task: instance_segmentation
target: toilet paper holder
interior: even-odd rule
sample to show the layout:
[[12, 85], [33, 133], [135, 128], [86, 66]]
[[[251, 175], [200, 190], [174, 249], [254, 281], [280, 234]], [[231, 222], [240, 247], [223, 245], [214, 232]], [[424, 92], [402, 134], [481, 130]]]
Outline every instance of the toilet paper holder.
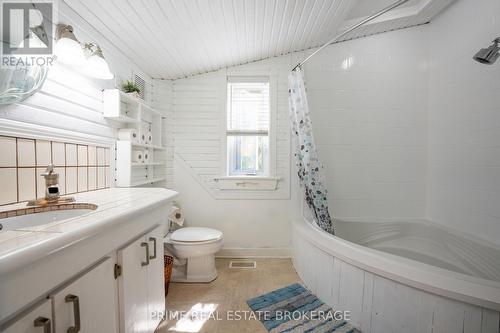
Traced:
[[171, 208], [169, 216], [168, 215], [169, 226], [168, 230], [170, 231], [174, 231], [182, 227], [185, 219], [181, 208], [175, 205], [174, 204]]

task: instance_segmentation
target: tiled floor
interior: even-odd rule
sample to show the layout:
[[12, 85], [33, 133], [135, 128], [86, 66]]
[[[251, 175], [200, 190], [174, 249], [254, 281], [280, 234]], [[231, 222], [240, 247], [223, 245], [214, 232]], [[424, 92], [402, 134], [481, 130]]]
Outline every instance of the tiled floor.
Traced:
[[[171, 284], [167, 300], [167, 319], [159, 327], [155, 333], [180, 332], [215, 333], [243, 333], [250, 332], [254, 333], [267, 332], [260, 322], [249, 317], [251, 313], [246, 303], [248, 299], [300, 281], [289, 259], [265, 259], [257, 260], [257, 269], [228, 269], [230, 259], [218, 259], [216, 263], [219, 274], [218, 278], [210, 284]], [[191, 315], [177, 321], [175, 311], [182, 315], [191, 310]], [[235, 320], [239, 314], [243, 320]]]

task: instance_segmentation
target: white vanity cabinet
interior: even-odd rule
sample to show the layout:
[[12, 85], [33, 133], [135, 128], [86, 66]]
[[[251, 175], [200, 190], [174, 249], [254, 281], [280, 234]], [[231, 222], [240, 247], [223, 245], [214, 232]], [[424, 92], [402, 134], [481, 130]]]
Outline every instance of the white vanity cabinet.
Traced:
[[19, 315], [4, 331], [0, 329], [1, 333], [52, 333], [56, 332], [103, 333], [118, 333], [117, 290], [114, 274], [114, 261], [109, 257], [105, 257], [92, 266], [79, 273], [52, 292], [44, 299], [40, 300], [40, 304]]
[[49, 228], [50, 232], [34, 231], [27, 237], [24, 231], [12, 235], [8, 232], [2, 233], [2, 244], [9, 244], [0, 247], [0, 333], [99, 333], [154, 332], [163, 317], [165, 309], [164, 288], [164, 258], [163, 239], [172, 202], [177, 193], [166, 189], [158, 188], [113, 188], [74, 195], [78, 202], [95, 204], [97, 209], [78, 218], [61, 221]]
[[3, 333], [53, 333], [52, 312], [50, 300], [45, 300], [39, 305], [24, 314], [18, 319], [10, 326], [4, 330], [0, 330]]
[[53, 306], [54, 322], [55, 332], [107, 333], [118, 333], [117, 302], [117, 292], [116, 283], [114, 277], [114, 262], [110, 257], [101, 262], [87, 272], [77, 278], [62, 289], [48, 296], [52, 301]]
[[118, 261], [121, 268], [121, 274], [118, 279], [120, 306], [120, 332], [124, 333], [141, 332], [154, 332], [160, 321], [165, 309], [164, 287], [163, 274], [163, 257], [164, 253], [163, 242], [163, 236], [164, 226], [159, 226], [136, 239], [124, 247], [118, 250]]

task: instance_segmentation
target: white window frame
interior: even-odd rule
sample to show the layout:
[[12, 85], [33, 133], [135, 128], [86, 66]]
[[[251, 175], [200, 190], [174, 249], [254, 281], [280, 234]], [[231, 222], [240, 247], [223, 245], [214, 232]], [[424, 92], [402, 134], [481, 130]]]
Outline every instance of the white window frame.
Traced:
[[[277, 79], [275, 75], [270, 75], [268, 71], [267, 73], [253, 73], [253, 75], [227, 75], [224, 85], [224, 120], [222, 130], [221, 150], [223, 153], [223, 158], [221, 162], [221, 176], [216, 179], [221, 190], [276, 190], [278, 181], [276, 177], [276, 162], [277, 158], [276, 153], [277, 95]], [[265, 176], [252, 175], [244, 176], [228, 176], [227, 136], [229, 132], [232, 134], [253, 135], [257, 135], [262, 133], [262, 131], [228, 131], [227, 127], [228, 111], [228, 98], [227, 87], [229, 82], [269, 82], [269, 97], [270, 101], [269, 108], [269, 129], [267, 133], [269, 141], [269, 175]]]

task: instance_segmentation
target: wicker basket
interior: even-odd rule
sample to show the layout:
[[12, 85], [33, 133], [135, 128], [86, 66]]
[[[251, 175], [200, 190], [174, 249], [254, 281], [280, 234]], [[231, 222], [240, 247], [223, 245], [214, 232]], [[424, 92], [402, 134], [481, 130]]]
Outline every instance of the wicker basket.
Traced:
[[164, 274], [165, 292], [165, 296], [167, 296], [169, 287], [170, 280], [171, 278], [172, 270], [174, 259], [172, 256], [164, 255]]

